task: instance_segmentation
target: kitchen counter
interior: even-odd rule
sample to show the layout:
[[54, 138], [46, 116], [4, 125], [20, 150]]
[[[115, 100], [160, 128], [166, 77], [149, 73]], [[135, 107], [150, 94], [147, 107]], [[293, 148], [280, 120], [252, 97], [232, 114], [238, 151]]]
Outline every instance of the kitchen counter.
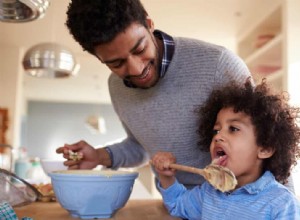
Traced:
[[[163, 205], [162, 200], [129, 200], [125, 206], [116, 213], [113, 217], [108, 219], [117, 220], [176, 220], [180, 220], [180, 218], [171, 217]], [[58, 202], [35, 202], [26, 206], [18, 207], [14, 208], [15, 211], [19, 219], [26, 217], [30, 217], [35, 220], [69, 220], [80, 219], [71, 217], [67, 211], [61, 207]]]

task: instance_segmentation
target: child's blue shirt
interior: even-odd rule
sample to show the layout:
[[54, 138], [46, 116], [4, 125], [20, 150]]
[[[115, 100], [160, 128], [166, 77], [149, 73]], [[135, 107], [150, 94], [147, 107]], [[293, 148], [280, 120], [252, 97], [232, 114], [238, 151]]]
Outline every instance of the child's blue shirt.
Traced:
[[235, 190], [231, 193], [223, 193], [216, 189], [207, 182], [203, 183], [201, 186], [197, 186], [191, 190], [187, 190], [184, 186], [176, 181], [173, 185], [166, 189], [162, 188], [158, 185], [163, 197], [164, 202], [171, 215], [192, 220], [200, 219], [203, 220], [232, 220], [230, 219], [257, 220], [300, 220], [300, 201], [284, 186], [276, 181], [272, 173], [267, 170], [258, 180]]

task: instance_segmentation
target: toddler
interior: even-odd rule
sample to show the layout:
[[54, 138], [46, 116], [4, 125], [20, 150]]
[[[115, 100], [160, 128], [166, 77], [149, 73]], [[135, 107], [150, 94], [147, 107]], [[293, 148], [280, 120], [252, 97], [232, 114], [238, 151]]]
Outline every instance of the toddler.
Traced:
[[223, 193], [212, 186], [207, 182], [190, 190], [186, 189], [183, 185], [178, 183], [175, 177], [175, 170], [169, 168], [169, 164], [176, 163], [176, 157], [171, 152], [159, 152], [152, 157], [152, 163], [159, 175], [158, 187], [162, 195], [165, 204], [171, 215], [189, 219], [207, 219], [211, 220], [218, 219], [269, 220], [273, 219], [288, 220], [300, 220], [300, 202], [282, 183], [286, 183], [292, 168], [300, 157], [299, 143], [300, 139], [300, 129], [296, 122], [299, 117], [300, 108], [290, 107], [287, 98], [278, 94], [271, 94], [265, 80], [254, 88], [249, 78], [243, 86], [233, 83], [213, 91], [204, 105], [199, 107], [197, 111], [202, 122], [199, 126], [198, 132], [200, 136], [199, 145], [204, 146], [203, 150], [210, 151], [211, 157], [217, 164], [228, 168], [234, 173], [238, 182], [237, 187], [232, 191]]

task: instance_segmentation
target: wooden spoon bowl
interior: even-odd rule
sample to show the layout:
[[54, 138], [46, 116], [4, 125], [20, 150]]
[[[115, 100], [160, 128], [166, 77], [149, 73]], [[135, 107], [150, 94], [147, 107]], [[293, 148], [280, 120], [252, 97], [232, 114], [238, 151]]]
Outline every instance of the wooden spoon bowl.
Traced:
[[170, 164], [169, 167], [174, 169], [192, 173], [198, 174], [202, 176], [214, 187], [222, 192], [226, 192], [232, 190], [236, 187], [237, 183], [235, 176], [232, 171], [225, 167], [219, 165], [213, 164], [211, 164], [207, 166], [203, 169], [177, 164]]

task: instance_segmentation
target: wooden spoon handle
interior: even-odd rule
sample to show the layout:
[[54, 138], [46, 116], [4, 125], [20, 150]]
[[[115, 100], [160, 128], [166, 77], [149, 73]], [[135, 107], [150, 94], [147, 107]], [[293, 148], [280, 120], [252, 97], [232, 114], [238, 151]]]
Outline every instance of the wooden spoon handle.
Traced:
[[170, 168], [172, 168], [178, 170], [184, 171], [197, 174], [204, 176], [205, 175], [205, 171], [202, 169], [197, 168], [183, 165], [177, 164], [170, 164]]

